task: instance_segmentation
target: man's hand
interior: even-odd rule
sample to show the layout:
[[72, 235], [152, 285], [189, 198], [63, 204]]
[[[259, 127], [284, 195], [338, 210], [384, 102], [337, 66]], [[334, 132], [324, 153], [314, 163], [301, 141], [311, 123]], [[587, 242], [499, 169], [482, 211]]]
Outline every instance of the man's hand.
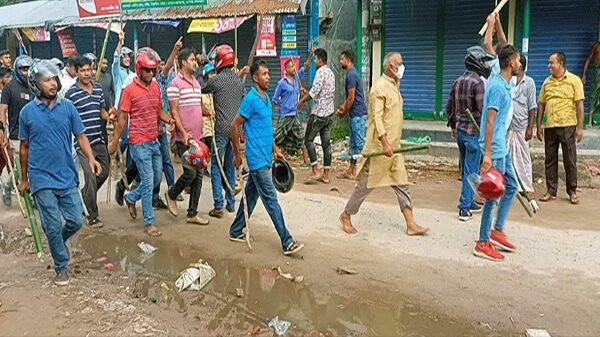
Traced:
[[250, 70], [250, 67], [247, 65], [245, 66], [238, 71], [238, 75], [241, 76], [249, 74]]
[[8, 143], [8, 137], [6, 137], [5, 132], [5, 130], [0, 128], [0, 148], [5, 147]]
[[392, 146], [391, 145], [387, 139], [386, 138], [384, 142], [382, 142], [383, 152], [386, 157], [391, 157], [394, 155]]
[[301, 101], [300, 101], [299, 100], [296, 107], [299, 112], [302, 108], [303, 104]]
[[192, 137], [192, 135], [186, 132], [185, 132], [183, 136], [183, 137], [182, 141], [185, 146], [189, 145], [189, 141]]
[[285, 155], [283, 153], [278, 147], [274, 147], [273, 152], [275, 159], [285, 159]]
[[583, 139], [583, 129], [577, 128], [575, 132], [575, 138], [578, 143]]
[[30, 191], [30, 184], [28, 180], [23, 180], [19, 182], [18, 189], [19, 191], [21, 196], [24, 196], [25, 191]]
[[101, 165], [97, 160], [93, 159], [92, 159], [89, 164], [92, 171], [98, 176], [102, 173], [102, 169]]
[[451, 130], [451, 136], [453, 140], [456, 140], [456, 130], [457, 129], [453, 128]]
[[168, 122], [169, 127], [169, 131], [173, 131], [174, 130], [176, 125], [175, 122], [174, 118], [170, 118]]
[[343, 118], [345, 116], [344, 105], [341, 105], [337, 110], [337, 114], [339, 118]]
[[116, 141], [114, 140], [110, 142], [108, 146], [108, 152], [111, 156], [112, 155], [117, 151], [118, 141]]
[[119, 34], [119, 40], [123, 42], [124, 42], [125, 36], [125, 32], [123, 31], [122, 30]]
[[203, 108], [202, 110], [202, 114], [204, 117], [213, 118], [214, 118], [214, 111], [211, 110], [206, 108]]
[[491, 155], [487, 154], [486, 153], [483, 157], [480, 167], [480, 175], [482, 175], [488, 172], [492, 167], [492, 162]]
[[183, 43], [182, 42], [183, 36], [181, 36], [176, 42], [174, 46], [174, 49], [178, 51], [183, 47]]
[[539, 127], [537, 129], [536, 136], [537, 134], [537, 139], [542, 142], [543, 142], [544, 132], [543, 128]]
[[309, 92], [306, 88], [300, 88], [300, 92], [302, 96], [306, 96]]
[[233, 162], [236, 169], [239, 169], [242, 163], [242, 159], [240, 155], [239, 154], [235, 154]]
[[496, 16], [494, 12], [491, 12], [486, 19], [487, 23], [488, 23], [488, 27], [494, 27], [496, 20]]
[[533, 129], [532, 128], [528, 128], [525, 133], [525, 141], [528, 141], [532, 139], [533, 131]]
[[311, 49], [311, 54], [315, 54], [313, 53], [319, 48], [317, 46], [313, 46], [312, 51]]

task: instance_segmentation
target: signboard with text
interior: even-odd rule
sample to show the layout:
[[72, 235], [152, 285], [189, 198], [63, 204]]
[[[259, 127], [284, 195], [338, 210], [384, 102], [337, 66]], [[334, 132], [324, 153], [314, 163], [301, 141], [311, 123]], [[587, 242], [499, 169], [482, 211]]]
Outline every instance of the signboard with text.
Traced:
[[281, 55], [298, 55], [297, 44], [297, 32], [296, 15], [282, 15], [281, 19], [282, 29], [282, 48]]
[[78, 9], [80, 18], [89, 18], [110, 16], [114, 16], [119, 15], [121, 9], [119, 0], [77, 0]]
[[256, 51], [256, 56], [263, 57], [277, 56], [275, 41], [275, 16], [271, 15], [264, 15], [259, 17], [257, 21], [257, 31], [259, 31], [258, 25], [262, 23], [261, 35], [260, 35]]
[[56, 31], [57, 36], [59, 40], [63, 58], [66, 58], [72, 55], [77, 54], [77, 49], [74, 40], [71, 28], [67, 28]]
[[121, 0], [121, 9], [124, 10], [150, 9], [155, 8], [175, 7], [194, 6], [207, 5], [207, 0]]
[[[237, 21], [231, 17], [213, 18], [209, 18], [193, 19], [187, 31], [189, 33], [196, 32], [209, 33], [220, 34], [220, 33], [232, 30], [237, 26], [238, 28], [247, 20], [252, 16], [244, 16], [240, 17], [237, 17]], [[234, 20], [236, 24], [234, 26]]]

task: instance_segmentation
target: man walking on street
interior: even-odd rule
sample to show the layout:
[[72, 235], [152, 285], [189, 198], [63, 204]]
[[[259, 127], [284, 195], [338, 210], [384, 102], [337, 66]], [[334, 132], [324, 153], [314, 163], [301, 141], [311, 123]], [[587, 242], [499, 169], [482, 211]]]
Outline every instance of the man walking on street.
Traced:
[[97, 193], [108, 177], [108, 170], [110, 162], [105, 139], [103, 134], [101, 120], [108, 121], [108, 115], [104, 107], [105, 105], [103, 92], [100, 84], [92, 81], [92, 61], [84, 57], [79, 57], [75, 62], [74, 66], [77, 73], [78, 79], [74, 85], [66, 92], [65, 99], [71, 102], [77, 110], [85, 129], [85, 134], [91, 147], [94, 158], [100, 163], [102, 170], [101, 175], [96, 175], [90, 168], [87, 157], [82, 150], [79, 143], [75, 141], [75, 146], [80, 164], [83, 170], [85, 182], [82, 192], [83, 200], [89, 215], [87, 224], [93, 228], [101, 228], [103, 224], [99, 217], [97, 201]]
[[354, 156], [359, 155], [361, 152], [365, 142], [365, 132], [367, 116], [367, 108], [365, 102], [362, 80], [354, 65], [354, 54], [350, 51], [343, 51], [341, 55], [340, 62], [343, 69], [347, 71], [345, 85], [346, 101], [338, 109], [337, 114], [339, 118], [343, 118], [347, 114], [349, 114], [350, 135], [350, 164], [346, 172], [340, 178], [347, 179], [353, 179], [355, 167], [357, 160]]
[[522, 183], [526, 193], [533, 197], [533, 181], [532, 164], [529, 143], [533, 135], [534, 117], [537, 106], [536, 99], [536, 88], [534, 80], [525, 74], [526, 65], [527, 59], [521, 54], [520, 59], [521, 66], [516, 77], [516, 82], [511, 83], [514, 113], [507, 134], [507, 138], [508, 150], [513, 160], [516, 172]]
[[446, 110], [448, 114], [448, 124], [451, 128], [452, 138], [456, 140], [459, 149], [460, 161], [462, 165], [462, 184], [459, 202], [459, 209], [458, 220], [465, 221], [471, 219], [473, 213], [478, 213], [482, 211], [482, 207], [473, 200], [474, 192], [467, 179], [469, 175], [478, 173], [481, 160], [481, 153], [478, 142], [479, 134], [466, 113], [467, 108], [471, 112], [478, 127], [481, 123], [481, 115], [483, 107], [484, 85], [483, 79], [489, 75], [490, 70], [488, 62], [496, 56], [489, 53], [479, 46], [474, 46], [467, 49], [465, 60], [466, 72], [454, 82], [449, 95]]
[[[566, 62], [566, 55], [561, 52], [555, 52], [550, 55], [548, 62], [548, 68], [551, 74], [543, 83], [539, 96], [539, 104], [537, 120], [537, 138], [545, 143], [545, 169], [547, 193], [539, 200], [545, 202], [556, 200], [558, 180], [558, 149], [560, 144], [563, 154], [563, 160], [566, 176], [566, 191], [572, 204], [579, 204], [579, 199], [576, 194], [577, 184], [577, 161], [576, 142], [580, 142], [583, 138], [584, 100], [583, 84], [580, 78], [571, 73], [565, 68]], [[542, 130], [542, 118], [546, 116], [545, 126]]]
[[[495, 246], [507, 251], [513, 251], [517, 248], [508, 241], [503, 231], [506, 219], [518, 187], [511, 156], [508, 151], [506, 138], [507, 130], [513, 114], [511, 92], [509, 82], [513, 76], [517, 75], [521, 67], [520, 62], [520, 55], [517, 49], [511, 45], [507, 44], [498, 48], [498, 56], [501, 72], [488, 82], [484, 97], [484, 107], [481, 119], [481, 130], [479, 138], [480, 147], [483, 153], [483, 158], [480, 167], [480, 175], [487, 174], [492, 167], [503, 175], [505, 180], [505, 189], [504, 194], [499, 201], [486, 199], [484, 205], [481, 220], [479, 238], [473, 251], [475, 256], [498, 261], [504, 260], [504, 256], [496, 250]], [[496, 222], [493, 230], [491, 230], [494, 212], [494, 208], [498, 205]]]
[[57, 94], [60, 89], [60, 70], [48, 60], [42, 60], [31, 67], [29, 76], [32, 90], [37, 98], [24, 107], [19, 117], [20, 159], [22, 171], [22, 179], [18, 186], [21, 194], [30, 189], [36, 203], [54, 262], [54, 268], [56, 272], [55, 284], [62, 286], [69, 284], [67, 268], [70, 257], [65, 242], [80, 229], [84, 221], [82, 204], [78, 191], [78, 173], [71, 155], [72, 137], [75, 136], [82, 152], [87, 157], [90, 170], [97, 175], [102, 174], [102, 167], [95, 159], [85, 133], [84, 126], [75, 107], [69, 102], [58, 97]]
[[361, 205], [374, 188], [383, 187], [391, 187], [394, 191], [407, 225], [406, 233], [411, 236], [416, 235], [423, 235], [429, 230], [418, 225], [413, 216], [413, 206], [408, 185], [408, 177], [402, 154], [394, 154], [393, 150], [400, 147], [403, 121], [403, 100], [398, 89], [405, 70], [401, 54], [397, 52], [389, 52], [384, 59], [384, 74], [373, 86], [370, 92], [366, 139], [364, 151], [368, 153], [383, 151], [384, 155], [371, 158], [363, 158], [357, 165], [358, 172], [356, 178], [358, 182], [351, 196], [339, 218], [344, 231], [350, 235], [357, 232], [351, 221], [351, 216], [357, 214]]
[[114, 154], [119, 144], [119, 139], [129, 118], [130, 127], [128, 131], [129, 145], [129, 150], [139, 172], [141, 183], [137, 188], [125, 195], [125, 200], [131, 217], [135, 219], [137, 215], [135, 203], [141, 199], [146, 233], [151, 236], [159, 236], [161, 233], [155, 223], [154, 211], [152, 205], [152, 190], [161, 183], [162, 159], [157, 139], [158, 135], [158, 119], [173, 125], [173, 120], [164, 112], [159, 85], [153, 79], [156, 74], [158, 57], [150, 48], [138, 54], [135, 65], [137, 76], [123, 91], [120, 104], [119, 113], [120, 114], [113, 138], [109, 145], [109, 153]]
[[[235, 190], [236, 172], [233, 162], [234, 153], [231, 143], [231, 123], [236, 115], [245, 91], [243, 83], [233, 70], [235, 58], [233, 50], [229, 45], [220, 45], [215, 48], [216, 57], [215, 62], [216, 75], [208, 80], [206, 86], [202, 89], [203, 93], [212, 93], [215, 111], [214, 138], [218, 149], [211, 150], [211, 178], [214, 207], [208, 214], [213, 217], [222, 218], [224, 214], [224, 207], [232, 214], [235, 210], [235, 203], [234, 192], [223, 184], [226, 180], [231, 188]], [[226, 177], [223, 177], [219, 167], [218, 160], [222, 161], [222, 167]], [[225, 188], [226, 206], [223, 200], [223, 188]]]
[[[234, 164], [238, 170], [242, 162], [240, 147], [239, 130], [242, 125], [246, 134], [246, 146], [245, 150], [246, 158], [250, 172], [245, 188], [246, 201], [241, 200], [241, 205], [247, 202], [248, 219], [252, 214], [258, 199], [260, 197], [274, 225], [281, 240], [284, 255], [291, 255], [303, 248], [304, 244], [294, 241], [286, 227], [282, 211], [277, 199], [276, 191], [269, 172], [272, 165], [272, 159], [273, 153], [277, 159], [284, 156], [274, 143], [273, 138], [272, 115], [272, 104], [266, 92], [269, 86], [269, 69], [264, 61], [258, 61], [253, 64], [250, 71], [253, 80], [254, 86], [244, 98], [240, 106], [239, 111], [231, 125], [232, 142], [235, 154]], [[230, 229], [230, 240], [238, 242], [245, 242], [245, 235], [242, 231], [246, 225], [244, 211], [244, 207], [240, 206]]]
[[189, 139], [200, 141], [203, 137], [202, 100], [200, 84], [194, 76], [196, 65], [196, 59], [193, 49], [185, 48], [179, 51], [177, 58], [180, 72], [171, 80], [167, 93], [171, 113], [175, 121], [176, 128], [172, 136], [175, 140], [178, 153], [182, 159], [183, 173], [176, 182], [165, 194], [165, 198], [169, 211], [173, 216], [177, 216], [177, 198], [186, 187], [190, 185], [190, 195], [187, 212], [187, 223], [203, 225], [209, 225], [209, 220], [198, 216], [198, 206], [201, 195], [203, 172], [192, 167], [183, 159], [183, 155], [189, 145]]
[[[319, 48], [314, 50], [315, 60], [315, 64], [317, 71], [310, 91], [303, 93], [303, 96], [297, 104], [297, 109], [300, 110], [303, 105], [311, 99], [314, 100], [313, 108], [308, 120], [305, 136], [305, 145], [307, 149], [311, 163], [311, 173], [304, 183], [310, 184], [319, 181], [326, 184], [330, 182], [329, 177], [329, 173], [331, 165], [331, 145], [330, 138], [333, 121], [334, 107], [335, 77], [333, 71], [327, 66], [327, 52], [323, 49]], [[320, 135], [321, 143], [323, 150], [324, 161], [323, 172], [320, 177], [319, 173], [318, 160], [314, 140], [317, 135]]]

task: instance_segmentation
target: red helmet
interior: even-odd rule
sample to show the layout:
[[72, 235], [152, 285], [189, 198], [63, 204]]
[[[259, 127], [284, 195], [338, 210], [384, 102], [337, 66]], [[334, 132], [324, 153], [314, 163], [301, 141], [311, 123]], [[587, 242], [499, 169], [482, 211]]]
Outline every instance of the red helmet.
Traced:
[[235, 61], [235, 55], [233, 49], [229, 45], [223, 44], [225, 45], [220, 45], [215, 47], [209, 54], [209, 59], [213, 60], [216, 70], [218, 71], [224, 67], [234, 65]]
[[470, 183], [476, 187], [476, 191], [484, 198], [490, 200], [494, 200], [502, 197], [505, 191], [505, 180], [503, 174], [492, 168], [486, 173], [478, 176], [474, 174], [474, 177], [469, 177]]
[[158, 55], [155, 51], [150, 48], [143, 48], [137, 55], [135, 64], [136, 74], [141, 77], [141, 68], [157, 69], [158, 64], [160, 59]]
[[197, 170], [202, 170], [207, 167], [210, 161], [211, 155], [209, 148], [201, 141], [194, 139], [189, 140], [190, 147], [183, 153], [183, 157], [187, 164]]

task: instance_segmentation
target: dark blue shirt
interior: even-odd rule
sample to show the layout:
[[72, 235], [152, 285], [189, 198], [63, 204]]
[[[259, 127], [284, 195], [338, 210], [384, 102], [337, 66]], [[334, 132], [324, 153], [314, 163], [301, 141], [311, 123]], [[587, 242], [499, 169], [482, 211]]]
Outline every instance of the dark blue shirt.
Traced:
[[294, 77], [294, 81], [292, 84], [286, 76], [285, 76], [279, 81], [274, 93], [272, 101], [275, 105], [279, 106], [281, 116], [295, 116], [297, 113], [297, 103], [299, 99], [300, 90], [300, 85], [299, 81], [304, 77], [305, 72], [303, 67], [300, 67], [297, 77]]
[[[71, 102], [77, 110], [84, 126], [86, 135], [89, 141], [90, 145], [98, 143], [106, 143], [102, 131], [101, 110], [105, 105], [103, 90], [101, 84], [94, 82], [91, 96], [85, 89], [80, 87], [78, 80], [65, 94], [65, 99]], [[78, 142], [74, 141], [75, 148], [78, 150], [80, 148]]]
[[24, 106], [20, 114], [19, 125], [19, 139], [29, 141], [28, 174], [32, 194], [44, 189], [64, 189], [78, 186], [79, 182], [78, 173], [72, 156], [71, 143], [72, 136], [76, 136], [84, 132], [84, 127], [80, 117], [73, 104], [65, 100], [58, 98], [51, 109], [46, 104], [36, 98], [31, 102]]
[[348, 97], [348, 90], [355, 87], [355, 96], [354, 101], [349, 111], [349, 117], [359, 117], [367, 115], [367, 110], [365, 102], [363, 85], [362, 80], [355, 67], [352, 67], [347, 73], [346, 78], [345, 89], [346, 97]]
[[272, 166], [273, 136], [272, 109], [271, 101], [267, 95], [263, 98], [258, 92], [255, 87], [252, 87], [249, 93], [243, 98], [238, 112], [247, 120], [243, 123], [246, 136], [246, 145], [245, 152], [248, 165], [250, 170], [257, 170], [266, 166], [270, 168]]

